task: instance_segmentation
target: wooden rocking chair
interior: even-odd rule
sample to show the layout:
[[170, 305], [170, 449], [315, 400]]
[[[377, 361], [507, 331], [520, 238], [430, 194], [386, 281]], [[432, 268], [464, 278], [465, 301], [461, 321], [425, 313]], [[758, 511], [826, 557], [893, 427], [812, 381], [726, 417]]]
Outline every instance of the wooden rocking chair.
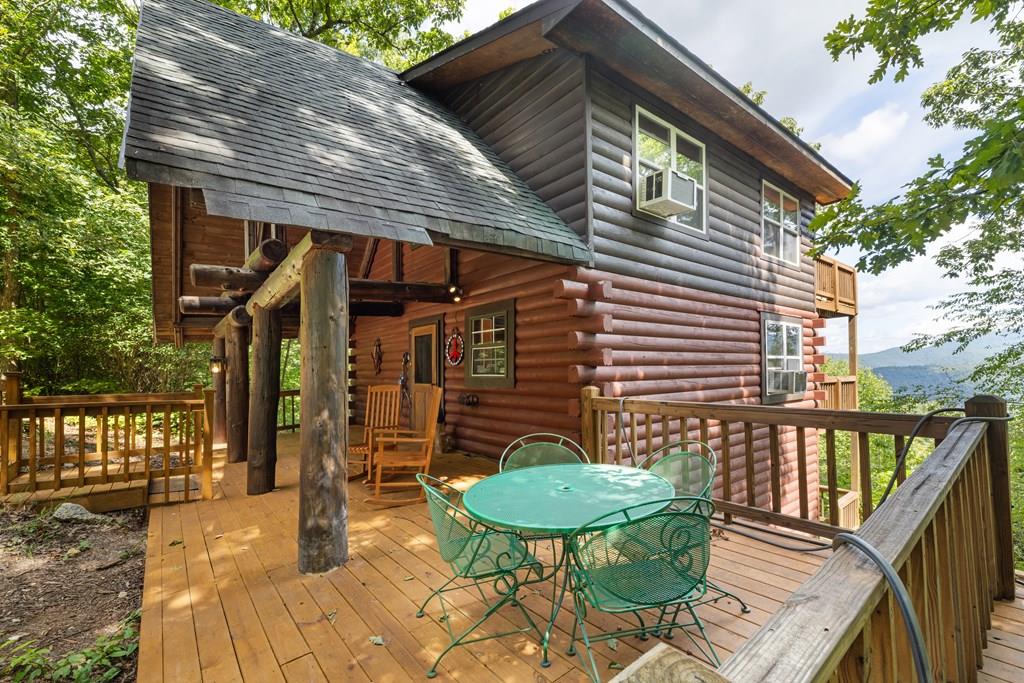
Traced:
[[[415, 474], [428, 474], [434, 448], [443, 393], [441, 388], [428, 385], [416, 385], [412, 391], [411, 429], [385, 430], [375, 430], [372, 466], [374, 470], [373, 495], [365, 500], [370, 504], [389, 506], [414, 504], [425, 500], [423, 491], [415, 478]], [[416, 496], [402, 498], [390, 498], [383, 496], [386, 490], [417, 489]]]
[[[369, 387], [364, 422], [364, 426], [361, 443], [350, 444], [348, 450], [348, 476], [350, 480], [365, 475], [366, 479], [370, 480], [373, 472], [372, 461], [374, 439], [375, 433], [382, 429], [396, 430], [400, 424], [400, 385], [374, 385]], [[356, 465], [363, 465], [359, 472], [354, 471]]]

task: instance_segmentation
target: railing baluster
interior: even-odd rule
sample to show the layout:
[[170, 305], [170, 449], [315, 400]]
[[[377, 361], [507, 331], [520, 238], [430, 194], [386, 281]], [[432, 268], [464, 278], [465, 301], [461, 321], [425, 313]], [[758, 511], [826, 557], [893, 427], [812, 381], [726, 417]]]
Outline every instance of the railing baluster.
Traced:
[[600, 429], [599, 448], [597, 453], [598, 461], [603, 464], [607, 463], [608, 457], [608, 413], [604, 411], [599, 412], [600, 422]]
[[670, 442], [670, 419], [667, 415], [663, 415], [661, 421], [661, 429], [659, 447], [662, 447], [666, 445]]
[[100, 414], [99, 435], [97, 441], [97, 449], [100, 453], [101, 465], [101, 483], [108, 484], [108, 461], [109, 457], [108, 448], [108, 407], [103, 407]]
[[635, 466], [638, 451], [637, 417], [635, 412], [629, 412], [630, 427], [630, 451], [631, 465]]
[[935, 518], [936, 554], [939, 560], [938, 583], [937, 587], [942, 615], [942, 639], [948, 679], [944, 678], [939, 680], [966, 680], [966, 658], [962, 632], [958, 625], [958, 617], [960, 610], [957, 596], [956, 557], [952, 549], [948, 519], [948, 511], [949, 505], [948, 501], [939, 506]]
[[768, 425], [769, 433], [770, 486], [772, 499], [771, 503], [773, 511], [779, 513], [782, 508], [781, 465], [781, 453], [779, 429], [778, 425], [773, 424]]
[[85, 408], [81, 407], [78, 411], [78, 461], [77, 465], [78, 475], [77, 486], [81, 487], [85, 485], [86, 439], [86, 417]]
[[8, 419], [6, 411], [0, 410], [0, 495], [8, 493], [10, 466], [12, 460], [11, 445], [13, 440], [9, 438], [9, 432], [11, 428], [11, 421]]
[[152, 453], [153, 445], [153, 404], [147, 403], [145, 408], [146, 412], [146, 430], [144, 450], [144, 470], [145, 471], [147, 483], [150, 479]]
[[648, 457], [653, 451], [653, 421], [651, 413], [644, 413], [645, 444], [646, 452], [644, 457]]
[[162, 469], [164, 488], [164, 503], [170, 502], [170, 457], [171, 451], [170, 436], [172, 427], [170, 417], [171, 414], [169, 405], [164, 405], [163, 410], [163, 423], [162, 427], [163, 445], [163, 456]]
[[[722, 486], [723, 488], [722, 499], [727, 501], [732, 502], [731, 450], [730, 438], [731, 434], [731, 427], [728, 421], [720, 421], [721, 443], [721, 450]], [[725, 518], [726, 524], [731, 523], [732, 517], [731, 513], [726, 513]]]
[[622, 423], [623, 417], [622, 413], [617, 411], [615, 414], [614, 421], [615, 432], [614, 437], [615, 440], [613, 460], [616, 465], [621, 464], [622, 432], [623, 428]]
[[29, 414], [29, 438], [28, 451], [29, 461], [28, 463], [29, 491], [35, 491], [38, 463], [38, 454], [37, 450], [38, 432], [36, 417], [36, 413], [33, 408]]
[[809, 500], [807, 462], [807, 458], [806, 435], [804, 427], [796, 427], [797, 451], [797, 462], [799, 494], [799, 506], [801, 519], [809, 519]]
[[64, 428], [62, 410], [58, 408], [54, 410], [54, 454], [53, 487], [55, 490], [61, 488], [64, 441]]
[[839, 526], [838, 492], [835, 432], [832, 428], [825, 431], [826, 447], [827, 488], [828, 492], [829, 523], [834, 526]]
[[868, 519], [873, 510], [872, 482], [871, 477], [870, 446], [870, 434], [865, 432], [857, 432], [857, 436], [859, 447], [859, 467], [860, 487], [862, 499], [862, 522]]
[[125, 406], [125, 425], [122, 443], [122, 464], [123, 474], [122, 479], [125, 483], [130, 481], [130, 463], [131, 447], [129, 439], [130, 425], [131, 416], [130, 407]]
[[[897, 459], [905, 446], [905, 436], [897, 434], [899, 435], [894, 435], [894, 451]], [[901, 484], [905, 481], [907, 474], [906, 464], [904, 460], [897, 469], [897, 483]]]
[[191, 431], [191, 407], [185, 406], [182, 412], [185, 421], [184, 434], [185, 439], [182, 449], [182, 459], [184, 467], [183, 492], [183, 501], [188, 503], [191, 478], [191, 469], [189, 461], [189, 454], [191, 450], [191, 443], [190, 439]]
[[756, 477], [755, 466], [753, 428], [752, 423], [748, 422], [744, 422], [745, 456], [746, 478], [746, 496], [748, 506], [754, 507], [756, 504]]

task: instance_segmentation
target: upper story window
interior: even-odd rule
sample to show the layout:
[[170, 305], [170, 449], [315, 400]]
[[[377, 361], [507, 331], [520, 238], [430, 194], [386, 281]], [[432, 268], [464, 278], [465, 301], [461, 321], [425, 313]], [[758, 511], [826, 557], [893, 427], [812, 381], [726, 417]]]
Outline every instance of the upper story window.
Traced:
[[[636, 111], [634, 138], [634, 192], [637, 210], [664, 217], [664, 214], [644, 208], [645, 184], [650, 176], [653, 191], [662, 192], [661, 182], [664, 172], [675, 173], [685, 186], [679, 188], [681, 203], [687, 207], [667, 219], [702, 232], [706, 226], [706, 152], [703, 144], [670, 124], [638, 107]], [[658, 183], [657, 189], [652, 185], [656, 179]], [[662, 176], [653, 177], [661, 172]]]
[[799, 229], [800, 219], [799, 200], [764, 181], [762, 197], [762, 248], [765, 255], [782, 260], [797, 266], [800, 261], [800, 242]]

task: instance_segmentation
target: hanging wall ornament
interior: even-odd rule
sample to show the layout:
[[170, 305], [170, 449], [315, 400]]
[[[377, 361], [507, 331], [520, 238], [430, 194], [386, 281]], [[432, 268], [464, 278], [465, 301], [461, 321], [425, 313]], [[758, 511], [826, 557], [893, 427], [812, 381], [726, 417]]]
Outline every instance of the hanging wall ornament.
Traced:
[[461, 332], [457, 326], [447, 338], [445, 344], [445, 355], [447, 363], [451, 366], [459, 366], [463, 361], [465, 353], [465, 343]]
[[379, 375], [382, 371], [382, 364], [383, 360], [381, 339], [378, 337], [375, 341], [372, 349], [371, 354], [375, 375]]

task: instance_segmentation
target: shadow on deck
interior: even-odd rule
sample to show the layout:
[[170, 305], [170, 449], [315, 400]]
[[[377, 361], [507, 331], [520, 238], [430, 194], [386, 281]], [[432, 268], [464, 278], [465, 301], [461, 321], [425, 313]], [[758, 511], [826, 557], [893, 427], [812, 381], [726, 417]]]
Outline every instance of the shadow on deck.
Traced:
[[[224, 465], [212, 500], [150, 509], [138, 681], [419, 681], [446, 641], [436, 604], [423, 619], [414, 618], [418, 605], [447, 575], [448, 568], [438, 555], [425, 505], [379, 510], [362, 504], [367, 492], [359, 482], [350, 483], [350, 561], [342, 568], [323, 576], [300, 576], [296, 570], [298, 434], [281, 434], [277, 490], [263, 496], [245, 496], [245, 463]], [[821, 556], [793, 553], [727, 531], [713, 539], [710, 578], [745, 597], [753, 611], [743, 615], [732, 601], [699, 608], [723, 660], [739, 647], [822, 562]], [[553, 643], [553, 664], [541, 669], [538, 645], [526, 635], [489, 641], [458, 649], [443, 661], [439, 679], [468, 681], [586, 681], [577, 659], [564, 654], [573, 615], [563, 609]], [[1014, 673], [1024, 655], [1024, 614], [1019, 601], [998, 609], [990, 644], [991, 675], [999, 679], [1001, 668]], [[435, 460], [434, 471], [464, 488], [495, 471], [494, 461], [447, 453]], [[595, 648], [606, 680], [662, 640], [626, 638], [613, 649], [605, 642]], [[522, 602], [542, 619], [551, 602], [548, 591], [527, 593]], [[483, 604], [467, 592], [461, 597], [459, 621], [480, 613]], [[627, 623], [613, 616], [595, 614], [588, 620], [598, 628], [614, 629]], [[672, 643], [685, 649], [686, 639], [678, 636]], [[382, 636], [385, 645], [373, 645], [371, 636]], [[518, 614], [509, 609], [504, 615], [516, 622]], [[492, 628], [508, 626], [492, 619]]]

